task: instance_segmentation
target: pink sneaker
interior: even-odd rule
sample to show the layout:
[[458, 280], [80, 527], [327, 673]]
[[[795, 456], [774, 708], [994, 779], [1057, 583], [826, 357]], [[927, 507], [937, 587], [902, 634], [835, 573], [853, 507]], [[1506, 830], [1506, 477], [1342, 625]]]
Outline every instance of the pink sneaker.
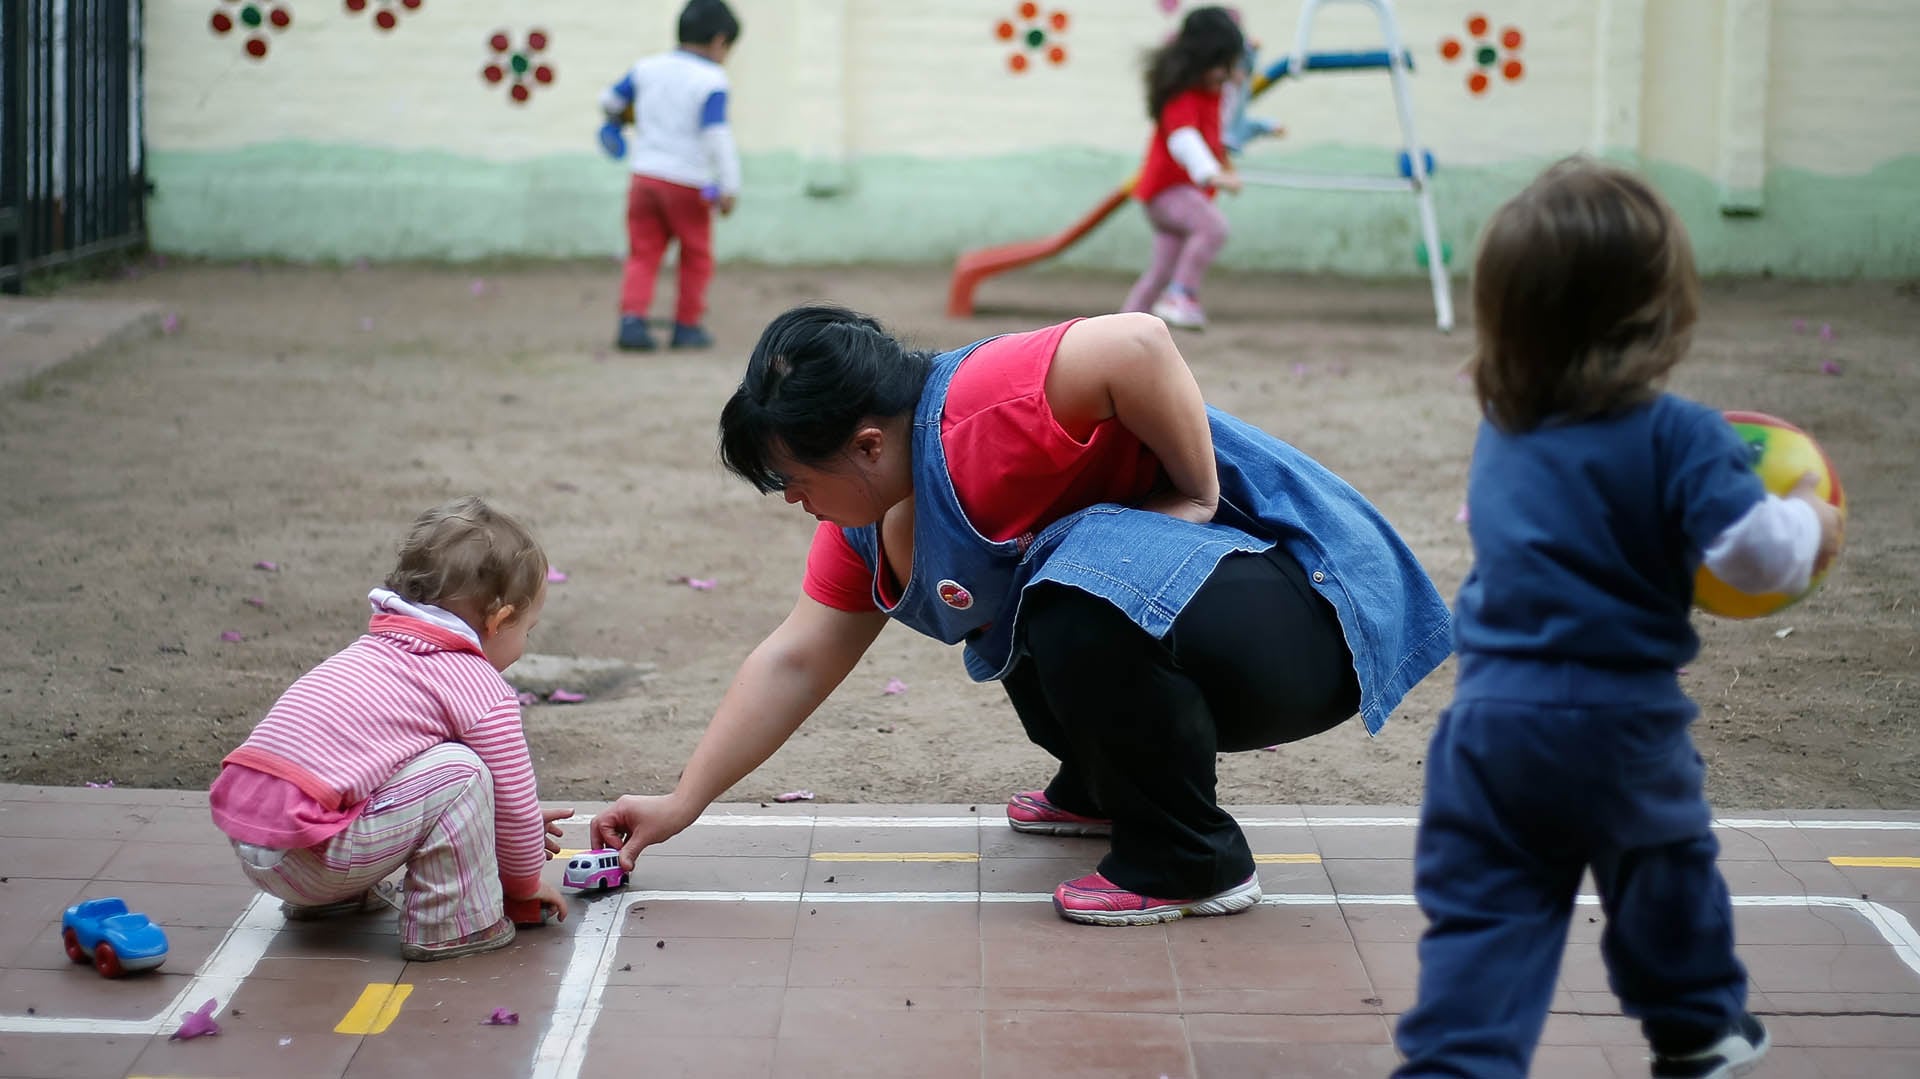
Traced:
[[1111, 836], [1111, 820], [1082, 816], [1060, 809], [1049, 802], [1042, 791], [1018, 792], [1010, 798], [1007, 807], [1008, 823], [1014, 830], [1026, 833], [1065, 836]]
[[1174, 921], [1186, 916], [1227, 915], [1244, 911], [1259, 903], [1262, 893], [1256, 876], [1250, 876], [1238, 885], [1210, 897], [1187, 900], [1158, 899], [1133, 893], [1117, 886], [1097, 872], [1062, 884], [1056, 888], [1053, 901], [1057, 912], [1067, 920], [1096, 925], [1143, 925]]
[[1207, 323], [1206, 314], [1201, 304], [1191, 296], [1169, 291], [1161, 300], [1152, 306], [1151, 313], [1173, 327], [1192, 330], [1204, 330]]

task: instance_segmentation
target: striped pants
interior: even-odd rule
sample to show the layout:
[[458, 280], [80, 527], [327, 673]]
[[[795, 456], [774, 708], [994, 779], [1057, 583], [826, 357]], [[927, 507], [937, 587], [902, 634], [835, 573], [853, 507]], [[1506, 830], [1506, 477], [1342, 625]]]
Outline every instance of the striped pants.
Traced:
[[357, 897], [403, 866], [407, 869], [399, 926], [402, 942], [435, 946], [487, 929], [503, 916], [503, 896], [496, 859], [493, 781], [489, 771], [468, 746], [446, 742], [412, 759], [370, 795], [366, 809], [327, 843], [288, 852], [280, 864], [264, 869], [242, 862], [242, 870], [259, 889], [294, 905], [319, 905]]

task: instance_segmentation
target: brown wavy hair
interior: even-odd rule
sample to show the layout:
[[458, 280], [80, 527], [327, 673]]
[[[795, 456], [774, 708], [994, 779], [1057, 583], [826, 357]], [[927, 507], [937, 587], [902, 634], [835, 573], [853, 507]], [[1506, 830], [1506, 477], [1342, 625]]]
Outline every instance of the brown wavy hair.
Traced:
[[1639, 175], [1583, 156], [1559, 161], [1496, 211], [1485, 228], [1473, 272], [1472, 289], [1476, 344], [1471, 364], [1475, 391], [1485, 415], [1504, 430], [1523, 433], [1550, 421], [1572, 421], [1615, 412], [1653, 398], [1667, 373], [1685, 356], [1699, 309], [1699, 285], [1688, 235], [1670, 205]]
[[478, 496], [468, 495], [448, 501], [419, 515], [400, 547], [397, 564], [384, 586], [411, 602], [453, 609], [464, 616], [470, 612], [483, 619], [511, 604], [517, 618], [527, 610], [544, 585], [548, 570], [548, 559], [528, 528], [511, 516], [493, 508]]
[[1175, 96], [1197, 84], [1206, 72], [1223, 65], [1231, 70], [1242, 58], [1245, 48], [1245, 38], [1234, 15], [1225, 7], [1206, 6], [1193, 9], [1187, 13], [1177, 34], [1147, 56], [1145, 66], [1146, 101], [1148, 117], [1157, 123], [1162, 110]]

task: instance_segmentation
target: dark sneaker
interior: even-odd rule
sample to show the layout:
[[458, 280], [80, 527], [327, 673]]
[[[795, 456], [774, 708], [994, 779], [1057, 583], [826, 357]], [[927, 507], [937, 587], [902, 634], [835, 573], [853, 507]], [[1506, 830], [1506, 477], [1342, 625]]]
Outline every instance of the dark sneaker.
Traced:
[[1112, 831], [1111, 821], [1107, 819], [1082, 816], [1059, 808], [1048, 801], [1043, 791], [1018, 792], [1010, 798], [1007, 807], [1008, 824], [1012, 829], [1026, 833], [1065, 836], [1110, 836]]
[[621, 315], [616, 344], [618, 348], [628, 351], [653, 351], [658, 347], [643, 316]]
[[355, 897], [327, 904], [305, 905], [283, 902], [280, 909], [284, 917], [290, 921], [315, 921], [368, 913], [400, 910], [401, 902], [398, 885], [392, 881], [382, 881], [373, 888]]
[[1125, 890], [1098, 873], [1060, 884], [1053, 895], [1056, 911], [1066, 920], [1099, 925], [1142, 925], [1173, 921], [1188, 916], [1228, 915], [1246, 910], [1258, 904], [1263, 895], [1256, 876], [1250, 876], [1238, 885], [1212, 896], [1196, 899], [1166, 899], [1149, 897]]
[[706, 329], [698, 325], [691, 325], [675, 322], [669, 347], [677, 349], [704, 349], [712, 347], [713, 339]]
[[464, 937], [433, 945], [406, 943], [401, 944], [401, 956], [408, 961], [425, 962], [455, 958], [492, 951], [507, 946], [515, 939], [516, 931], [512, 920], [503, 916], [490, 927]]
[[1726, 1079], [1747, 1074], [1754, 1069], [1770, 1047], [1770, 1036], [1761, 1021], [1749, 1013], [1743, 1015], [1733, 1028], [1712, 1044], [1689, 1054], [1655, 1053], [1651, 1071], [1652, 1079]]

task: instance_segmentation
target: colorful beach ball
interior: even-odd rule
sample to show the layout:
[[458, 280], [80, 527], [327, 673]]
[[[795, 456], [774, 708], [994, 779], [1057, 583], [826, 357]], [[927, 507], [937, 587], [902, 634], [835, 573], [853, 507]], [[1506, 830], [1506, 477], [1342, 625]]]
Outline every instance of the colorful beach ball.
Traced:
[[[1821, 447], [1805, 431], [1779, 418], [1756, 412], [1729, 411], [1724, 414], [1752, 455], [1753, 466], [1769, 494], [1786, 495], [1809, 470], [1818, 476], [1817, 494], [1845, 514], [1846, 502], [1842, 484]], [[1805, 590], [1792, 596], [1784, 593], [1749, 594], [1733, 589], [1702, 566], [1696, 575], [1694, 602], [1699, 609], [1729, 619], [1751, 619], [1773, 614], [1812, 593], [1824, 578], [1831, 564], [1818, 566]]]

